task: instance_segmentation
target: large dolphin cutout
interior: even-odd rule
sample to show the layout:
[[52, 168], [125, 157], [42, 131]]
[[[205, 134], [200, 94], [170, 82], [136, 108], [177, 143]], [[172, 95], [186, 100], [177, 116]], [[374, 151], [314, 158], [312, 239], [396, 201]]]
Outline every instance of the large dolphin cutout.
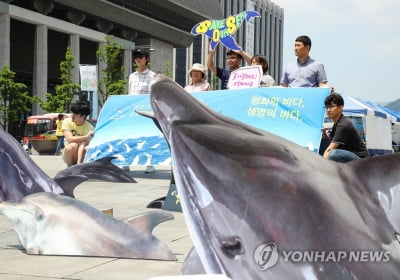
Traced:
[[[222, 273], [234, 279], [398, 279], [400, 274], [400, 247], [395, 234], [400, 231], [400, 154], [376, 157], [347, 164], [342, 164], [329, 161], [293, 143], [275, 135], [262, 131], [216, 113], [202, 104], [169, 79], [158, 77], [151, 89], [151, 101], [155, 115], [171, 146], [172, 166], [185, 218], [198, 255], [207, 273]], [[285, 257], [284, 253], [324, 252], [328, 254], [365, 252], [367, 261], [351, 261], [348, 256], [338, 261], [298, 260]], [[371, 256], [375, 252], [382, 257], [372, 262]]]
[[11, 220], [20, 242], [28, 254], [89, 256], [169, 260], [176, 260], [175, 256], [170, 249], [151, 233], [154, 227], [164, 221], [173, 219], [173, 215], [165, 211], [157, 211], [147, 212], [123, 221], [117, 220], [103, 213], [83, 202], [73, 198], [48, 192], [42, 192], [26, 196], [19, 202], [4, 201], [0, 203], [0, 211]]
[[74, 188], [79, 184], [89, 179], [96, 179], [114, 182], [137, 182], [129, 176], [126, 172], [120, 169], [111, 163], [111, 158], [100, 159], [99, 161], [72, 166], [60, 172], [52, 179], [43, 171], [37, 165], [23, 149], [16, 139], [0, 128], [0, 201], [4, 201], [8, 200], [19, 201], [26, 195], [38, 192], [51, 192], [59, 194], [66, 194], [72, 196]]

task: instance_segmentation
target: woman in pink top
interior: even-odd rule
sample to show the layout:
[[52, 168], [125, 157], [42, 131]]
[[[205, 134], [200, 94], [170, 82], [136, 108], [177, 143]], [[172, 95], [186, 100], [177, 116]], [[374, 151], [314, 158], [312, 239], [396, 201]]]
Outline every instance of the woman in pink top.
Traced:
[[207, 91], [211, 90], [211, 86], [207, 80], [207, 70], [203, 65], [195, 62], [189, 71], [189, 74], [192, 79], [192, 83], [186, 86], [184, 89], [190, 93], [195, 92]]

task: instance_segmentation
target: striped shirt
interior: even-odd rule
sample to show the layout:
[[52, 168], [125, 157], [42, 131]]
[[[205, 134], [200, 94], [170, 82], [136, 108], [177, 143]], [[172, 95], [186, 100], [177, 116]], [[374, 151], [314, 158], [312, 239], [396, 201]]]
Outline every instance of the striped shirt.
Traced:
[[128, 93], [129, 95], [148, 94], [149, 94], [150, 86], [151, 81], [155, 78], [156, 74], [156, 73], [146, 68], [143, 72], [139, 73], [138, 71], [134, 72], [129, 76]]

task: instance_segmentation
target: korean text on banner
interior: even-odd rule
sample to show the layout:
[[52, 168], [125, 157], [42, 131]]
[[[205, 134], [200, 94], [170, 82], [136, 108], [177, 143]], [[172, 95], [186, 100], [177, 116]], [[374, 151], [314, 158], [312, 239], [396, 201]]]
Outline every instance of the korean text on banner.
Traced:
[[[300, 145], [309, 150], [317, 152], [319, 147], [324, 117], [323, 101], [329, 93], [330, 88], [253, 88], [245, 89], [213, 91], [194, 93], [194, 96], [214, 110], [224, 115], [266, 131], [273, 133]], [[149, 95], [126, 95], [122, 96], [110, 96], [102, 109], [96, 126], [95, 135], [90, 144], [84, 161], [90, 161], [109, 156], [117, 157], [112, 163], [120, 166], [143, 165], [167, 165], [172, 162], [168, 145], [163, 135], [151, 119], [139, 115], [135, 111], [152, 111]]]

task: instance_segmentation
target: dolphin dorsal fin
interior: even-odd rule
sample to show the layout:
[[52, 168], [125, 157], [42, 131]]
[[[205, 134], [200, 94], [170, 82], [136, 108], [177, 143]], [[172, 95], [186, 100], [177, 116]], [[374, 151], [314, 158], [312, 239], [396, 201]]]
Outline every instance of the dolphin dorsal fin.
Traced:
[[74, 194], [74, 190], [76, 186], [83, 182], [88, 180], [89, 179], [85, 176], [79, 175], [73, 175], [69, 176], [62, 177], [56, 178], [54, 178], [54, 180], [63, 190], [65, 195], [67, 195], [71, 197], [75, 197]]
[[112, 156], [107, 157], [101, 158], [96, 160], [95, 162], [102, 164], [110, 164], [113, 159], [116, 159], [116, 157]]
[[149, 211], [133, 217], [125, 219], [124, 221], [132, 226], [138, 231], [139, 231], [143, 234], [151, 234], [152, 230], [159, 224], [165, 221], [174, 219], [174, 218], [173, 214], [167, 211]]

